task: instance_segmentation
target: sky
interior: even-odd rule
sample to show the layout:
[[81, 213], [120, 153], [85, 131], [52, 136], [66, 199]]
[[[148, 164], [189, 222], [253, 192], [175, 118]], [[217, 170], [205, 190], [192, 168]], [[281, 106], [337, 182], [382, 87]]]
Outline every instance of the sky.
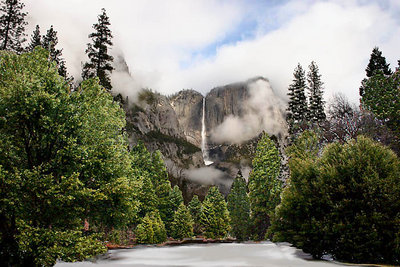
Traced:
[[114, 45], [111, 51], [116, 56], [123, 56], [128, 64], [133, 79], [116, 75], [113, 77], [116, 90], [135, 93], [139, 88], [150, 88], [168, 95], [183, 89], [194, 89], [204, 94], [215, 87], [234, 82], [243, 81], [256, 76], [262, 76], [268, 79], [272, 87], [282, 99], [286, 97], [287, 89], [293, 78], [293, 71], [299, 62], [306, 70], [312, 60], [318, 64], [324, 85], [326, 101], [335, 93], [343, 93], [353, 102], [358, 103], [358, 90], [373, 47], [378, 46], [393, 69], [400, 58], [400, 0], [303, 0], [257, 0], [84, 0], [25, 0], [28, 24], [28, 40], [36, 24], [40, 25], [43, 34], [52, 24], [58, 33], [59, 45], [63, 52], [70, 73], [78, 79], [81, 71], [81, 64], [87, 60], [84, 52], [98, 15], [104, 6], [110, 19]]

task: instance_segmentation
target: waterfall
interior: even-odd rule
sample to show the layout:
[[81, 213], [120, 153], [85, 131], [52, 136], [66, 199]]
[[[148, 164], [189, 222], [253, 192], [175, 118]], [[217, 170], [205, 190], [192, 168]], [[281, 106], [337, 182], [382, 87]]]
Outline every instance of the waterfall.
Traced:
[[210, 161], [209, 156], [207, 144], [207, 140], [205, 122], [205, 97], [203, 97], [202, 116], [202, 125], [201, 138], [202, 136], [201, 146], [203, 157], [204, 162], [207, 166], [213, 163], [214, 162]]

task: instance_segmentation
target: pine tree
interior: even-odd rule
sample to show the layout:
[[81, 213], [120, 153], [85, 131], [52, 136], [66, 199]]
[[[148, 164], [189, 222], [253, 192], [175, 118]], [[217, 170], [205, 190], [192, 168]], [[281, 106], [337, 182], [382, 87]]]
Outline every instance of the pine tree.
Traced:
[[42, 46], [42, 44], [40, 32], [40, 26], [38, 25], [36, 25], [36, 27], [32, 34], [30, 44], [28, 46], [27, 50], [31, 52], [33, 51], [35, 47], [40, 46]]
[[181, 203], [174, 215], [174, 218], [171, 225], [171, 235], [174, 239], [178, 239], [189, 238], [193, 236], [193, 220], [191, 215], [189, 211], [183, 203]]
[[157, 210], [149, 213], [143, 218], [143, 222], [139, 224], [136, 229], [136, 233], [137, 243], [146, 244], [154, 244], [161, 243], [165, 241], [167, 237], [164, 225]]
[[380, 51], [378, 47], [374, 47], [373, 51], [372, 51], [369, 63], [365, 71], [366, 71], [366, 76], [369, 78], [373, 76], [377, 71], [382, 71], [384, 75], [389, 75], [393, 74], [389, 67], [390, 63], [386, 63], [386, 58], [382, 56], [382, 52]]
[[306, 82], [305, 73], [301, 65], [299, 63], [294, 72], [294, 78], [293, 82], [289, 87], [289, 94], [288, 92], [289, 100], [287, 112], [287, 120], [289, 127], [289, 132], [294, 135], [298, 130], [300, 126], [306, 122], [308, 113], [307, 106], [307, 100], [305, 94]]
[[230, 194], [228, 196], [228, 205], [227, 205], [231, 219], [230, 223], [233, 235], [239, 240], [247, 240], [249, 237], [250, 211], [250, 205], [249, 198], [247, 192], [247, 185], [245, 180], [239, 170], [238, 174], [234, 181], [232, 185]]
[[25, 5], [18, 0], [2, 0], [0, 8], [0, 39], [1, 45], [0, 49], [12, 51], [18, 53], [23, 52], [22, 44], [26, 41], [24, 31], [27, 24], [24, 19], [27, 13], [21, 11]]
[[224, 198], [219, 191], [217, 187], [213, 186], [209, 190], [207, 195], [204, 201], [201, 216], [201, 224], [204, 230], [205, 236], [209, 238], [221, 238], [225, 237], [230, 229], [230, 223], [229, 212]]
[[324, 109], [324, 103], [322, 93], [323, 95], [323, 83], [321, 80], [321, 76], [319, 73], [319, 68], [313, 60], [309, 67], [309, 71], [307, 75], [309, 95], [309, 110], [308, 108], [309, 113], [308, 117], [311, 122], [316, 123], [321, 123], [326, 119], [326, 115]]
[[201, 229], [200, 224], [201, 226], [200, 219], [202, 207], [202, 204], [199, 199], [197, 195], [194, 195], [191, 201], [189, 202], [188, 207], [189, 210], [193, 219], [194, 223], [193, 229], [195, 234], [199, 234], [201, 233]]
[[43, 36], [42, 41], [42, 46], [49, 51], [50, 55], [49, 56], [50, 61], [54, 61], [56, 63], [58, 71], [60, 75], [66, 78], [67, 76], [67, 72], [64, 59], [62, 57], [62, 49], [56, 49], [56, 47], [58, 43], [57, 31], [54, 30], [53, 26], [52, 24], [50, 28], [47, 32], [46, 35]]
[[[389, 67], [390, 64], [386, 63], [386, 58], [382, 56], [382, 52], [380, 51], [378, 47], [374, 47], [370, 57], [370, 59], [366, 69], [366, 73], [367, 79], [365, 79], [361, 82], [363, 83], [370, 78], [374, 76], [377, 72], [381, 72], [385, 75], [389, 75], [393, 74]], [[364, 86], [362, 85], [359, 89], [360, 96], [362, 97], [364, 93]]]
[[88, 56], [90, 61], [85, 63], [83, 66], [82, 78], [84, 79], [91, 78], [97, 76], [99, 79], [102, 86], [108, 90], [112, 89], [110, 77], [110, 74], [114, 69], [111, 64], [113, 61], [113, 57], [108, 54], [109, 47], [113, 45], [111, 40], [113, 36], [109, 27], [110, 25], [109, 18], [106, 13], [106, 11], [103, 7], [102, 14], [98, 16], [98, 23], [94, 24], [93, 27], [96, 32], [89, 34], [89, 38], [91, 38], [94, 44], [88, 43], [87, 45], [88, 47], [85, 52], [86, 52]]
[[140, 204], [139, 218], [142, 218], [148, 213], [156, 210], [158, 205], [158, 201], [152, 184], [150, 178], [146, 175], [138, 179], [140, 179], [140, 184], [137, 197]]
[[163, 207], [165, 208], [164, 213], [165, 218], [164, 219], [165, 226], [167, 230], [167, 233], [170, 234], [171, 229], [171, 225], [173, 218], [174, 214], [178, 209], [178, 208], [183, 202], [183, 198], [182, 193], [178, 186], [176, 184], [170, 192], [169, 191], [168, 203], [168, 207]]
[[262, 137], [258, 142], [255, 156], [252, 162], [253, 169], [249, 177], [249, 195], [251, 212], [251, 216], [255, 238], [262, 241], [265, 237], [265, 233], [270, 225], [270, 217], [276, 207], [280, 201], [280, 195], [282, 183], [278, 178], [280, 170], [280, 159], [278, 150], [275, 145], [275, 144], [265, 132]]

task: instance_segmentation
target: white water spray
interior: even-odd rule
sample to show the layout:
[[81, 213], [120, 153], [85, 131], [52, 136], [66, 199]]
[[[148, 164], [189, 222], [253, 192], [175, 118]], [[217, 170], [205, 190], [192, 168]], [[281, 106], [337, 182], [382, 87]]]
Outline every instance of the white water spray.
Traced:
[[203, 97], [202, 118], [202, 125], [201, 138], [202, 136], [201, 146], [203, 157], [204, 162], [206, 166], [210, 165], [214, 162], [210, 161], [209, 156], [207, 144], [207, 140], [205, 122], [205, 97]]

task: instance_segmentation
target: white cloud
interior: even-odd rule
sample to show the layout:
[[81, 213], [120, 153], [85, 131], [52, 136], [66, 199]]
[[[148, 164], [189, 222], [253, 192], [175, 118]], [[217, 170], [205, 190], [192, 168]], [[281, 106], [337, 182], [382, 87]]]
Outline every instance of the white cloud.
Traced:
[[[204, 93], [216, 86], [261, 75], [269, 79], [273, 87], [281, 96], [285, 96], [295, 67], [299, 61], [306, 68], [311, 61], [315, 60], [319, 66], [328, 96], [335, 92], [345, 93], [353, 103], [358, 100], [358, 89], [372, 49], [376, 45], [380, 47], [393, 68], [399, 58], [400, 36], [399, 6], [398, 1], [391, 0], [385, 1], [384, 9], [379, 1], [334, 0], [322, 1], [299, 1], [293, 0], [279, 6], [258, 8], [256, 2], [240, 1], [166, 1], [148, 0], [144, 1], [68, 0], [25, 0], [30, 16], [30, 31], [38, 22], [44, 31], [52, 24], [59, 33], [60, 45], [64, 50], [70, 72], [76, 76], [80, 76], [80, 66], [88, 40], [87, 35], [92, 31], [91, 25], [97, 21], [96, 17], [102, 7], [106, 8], [111, 20], [115, 47], [121, 50], [125, 56], [131, 71], [138, 83], [165, 93], [170, 93], [185, 88], [194, 88]], [[217, 47], [215, 55], [196, 53], [223, 40], [245, 19], [252, 19], [248, 16], [253, 16], [259, 27], [254, 29], [255, 37]], [[182, 67], [182, 61], [191, 63]], [[270, 31], [272, 23], [274, 31]]]
[[272, 135], [281, 135], [283, 138], [286, 133], [286, 128], [283, 112], [285, 110], [285, 106], [281, 99], [277, 97], [267, 81], [259, 80], [248, 85], [249, 93], [249, 99], [242, 104], [243, 106], [244, 113], [242, 117], [229, 116], [219, 125], [215, 128], [211, 134], [211, 139], [218, 143], [240, 143], [248, 140], [258, 135], [263, 130]]

